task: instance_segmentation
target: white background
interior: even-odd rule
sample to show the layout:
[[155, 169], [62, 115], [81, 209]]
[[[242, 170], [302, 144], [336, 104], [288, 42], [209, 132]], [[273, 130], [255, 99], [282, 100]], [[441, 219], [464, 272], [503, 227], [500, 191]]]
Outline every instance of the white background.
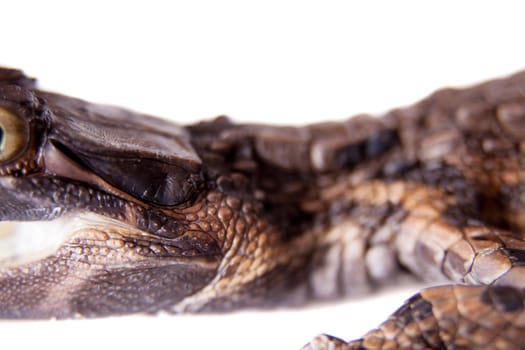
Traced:
[[[182, 122], [189, 122], [226, 113], [236, 120], [295, 124], [330, 119], [339, 119], [361, 112], [379, 113], [389, 108], [408, 104], [445, 85], [464, 85], [525, 68], [524, 9], [519, 2], [447, 1], [367, 1], [366, 5], [348, 1], [211, 1], [173, 2], [97, 1], [81, 2], [69, 1], [5, 1], [1, 7], [0, 32], [0, 64], [24, 69], [29, 74], [39, 78], [42, 87], [96, 101], [122, 105]], [[0, 322], [0, 346], [5, 349], [16, 348], [92, 349], [97, 348], [146, 349], [297, 349], [317, 333], [327, 332], [347, 339], [357, 337], [380, 322], [414, 291], [409, 288], [399, 291], [389, 298], [380, 297], [312, 308], [302, 311], [247, 312], [216, 316], [138, 316], [80, 321], [54, 322]]]

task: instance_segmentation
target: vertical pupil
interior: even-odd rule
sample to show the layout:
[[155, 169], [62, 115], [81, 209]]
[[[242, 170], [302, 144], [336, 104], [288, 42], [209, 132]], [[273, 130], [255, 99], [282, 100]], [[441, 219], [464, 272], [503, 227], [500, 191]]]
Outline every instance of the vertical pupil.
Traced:
[[0, 152], [2, 152], [4, 147], [4, 129], [0, 127]]

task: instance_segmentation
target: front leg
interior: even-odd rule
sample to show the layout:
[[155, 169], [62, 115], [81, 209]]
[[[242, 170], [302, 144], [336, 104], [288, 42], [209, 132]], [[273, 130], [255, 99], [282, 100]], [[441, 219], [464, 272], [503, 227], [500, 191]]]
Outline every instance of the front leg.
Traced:
[[326, 335], [318, 336], [302, 349], [314, 350], [329, 349], [333, 350], [368, 349], [372, 350], [395, 349], [519, 349], [525, 342], [525, 293], [517, 288], [498, 286], [441, 286], [423, 290], [411, 298], [376, 329], [369, 332], [360, 339], [348, 342]]
[[[393, 230], [391, 243], [397, 253], [397, 259], [413, 273], [426, 280], [447, 280], [463, 284], [443, 286], [426, 289], [411, 298], [384, 323], [357, 340], [349, 342], [323, 334], [315, 339], [303, 349], [520, 349], [525, 342], [525, 300], [523, 272], [525, 244], [518, 234], [484, 223], [485, 215], [475, 211], [475, 204], [467, 199], [476, 198], [466, 193], [448, 194], [437, 186], [419, 185], [397, 182], [385, 184], [378, 181], [356, 186], [348, 195], [355, 201], [372, 205], [387, 202], [404, 213], [397, 225], [393, 225], [388, 219], [384, 221], [398, 228]], [[374, 233], [366, 246], [374, 250]], [[463, 180], [449, 178], [443, 181], [449, 183]], [[466, 185], [459, 188], [472, 189]], [[438, 177], [443, 179], [446, 175], [442, 174]]]

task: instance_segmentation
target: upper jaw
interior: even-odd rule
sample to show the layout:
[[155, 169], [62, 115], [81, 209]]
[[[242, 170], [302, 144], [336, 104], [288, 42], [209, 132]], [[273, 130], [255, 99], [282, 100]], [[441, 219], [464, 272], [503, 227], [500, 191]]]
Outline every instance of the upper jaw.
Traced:
[[55, 181], [48, 181], [44, 178], [0, 177], [0, 214], [0, 221], [24, 221], [51, 220], [61, 215], [67, 209], [63, 205], [55, 200], [56, 196], [50, 195], [51, 191], [58, 189]]
[[27, 177], [0, 177], [0, 215], [0, 221], [42, 221], [54, 219], [68, 212], [85, 211], [99, 212], [104, 215], [104, 209], [108, 208], [107, 213], [114, 217], [126, 215], [127, 203], [118, 197], [93, 188], [83, 183], [60, 177], [53, 177], [41, 174]]
[[[61, 245], [66, 243], [73, 233], [84, 227], [92, 226], [97, 221], [99, 226], [105, 221], [108, 225], [111, 220], [108, 216], [94, 214], [92, 210], [95, 207], [103, 208], [102, 202], [113, 205], [111, 213], [115, 213], [121, 200], [93, 190], [80, 183], [69, 182], [67, 179], [53, 178], [43, 175], [36, 175], [27, 177], [0, 177], [0, 243], [0, 268], [19, 265], [44, 258], [54, 254], [59, 249]], [[124, 217], [126, 210], [125, 206], [121, 206], [119, 216]], [[129, 226], [128, 231], [134, 229], [124, 222], [119, 222], [120, 226]], [[119, 221], [113, 220], [113, 226]], [[113, 198], [113, 204], [109, 199]]]

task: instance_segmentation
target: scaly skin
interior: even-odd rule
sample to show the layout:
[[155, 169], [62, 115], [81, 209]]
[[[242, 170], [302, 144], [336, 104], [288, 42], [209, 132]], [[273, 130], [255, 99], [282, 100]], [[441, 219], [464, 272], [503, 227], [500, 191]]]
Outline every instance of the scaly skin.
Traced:
[[393, 110], [380, 119], [362, 115], [342, 122], [314, 124], [298, 128], [234, 124], [225, 117], [184, 127], [125, 110], [108, 107], [38, 90], [20, 71], [0, 69], [0, 121], [4, 142], [0, 152], [0, 218], [5, 221], [60, 220], [78, 222], [55, 249], [36, 255], [5, 258], [0, 263], [0, 316], [7, 318], [91, 317], [163, 310], [174, 312], [226, 311], [246, 306], [296, 305], [312, 299], [323, 300], [363, 293], [397, 281], [408, 272], [425, 280], [456, 284], [422, 290], [383, 324], [360, 339], [349, 343], [327, 335], [315, 338], [305, 349], [520, 349], [525, 342], [524, 328], [525, 244], [523, 240], [525, 188], [525, 73], [462, 90], [442, 90], [409, 108]]

